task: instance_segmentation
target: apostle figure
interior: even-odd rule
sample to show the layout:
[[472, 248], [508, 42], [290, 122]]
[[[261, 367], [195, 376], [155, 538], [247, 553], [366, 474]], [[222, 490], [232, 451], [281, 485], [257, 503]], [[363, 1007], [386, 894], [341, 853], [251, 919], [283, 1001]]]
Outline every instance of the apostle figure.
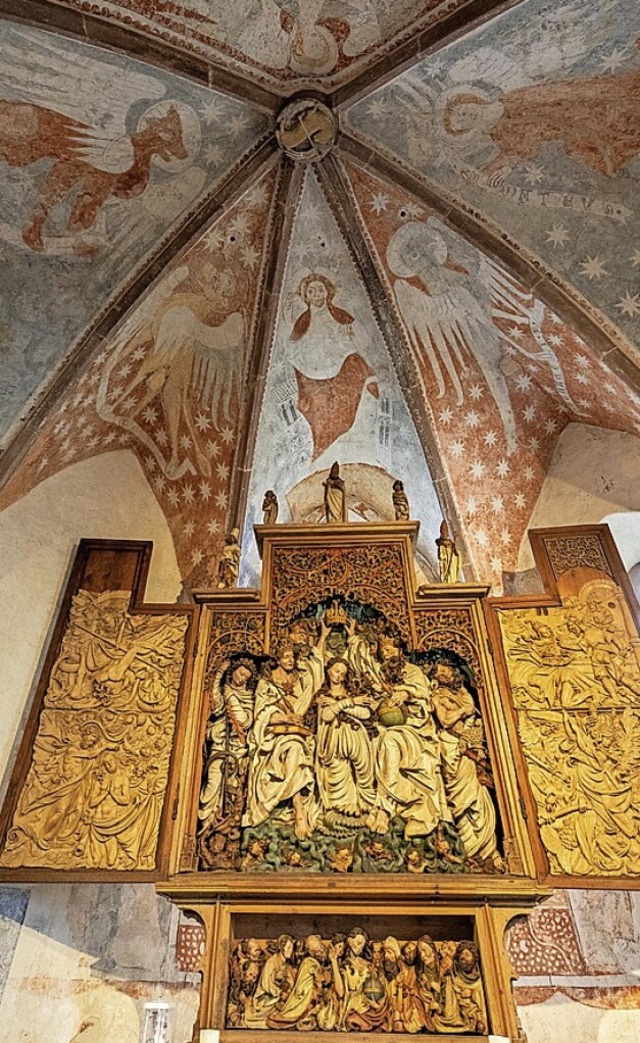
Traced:
[[402, 521], [409, 520], [410, 515], [410, 511], [408, 499], [404, 490], [403, 482], [399, 480], [394, 480], [393, 485], [392, 501], [394, 508], [396, 521]]
[[438, 553], [439, 574], [441, 583], [457, 583], [459, 576], [461, 567], [460, 556], [454, 540], [449, 533], [447, 523], [443, 520], [440, 527], [440, 535], [436, 542]]
[[332, 465], [327, 479], [323, 482], [324, 490], [325, 519], [329, 523], [347, 522], [346, 492], [345, 483], [340, 477], [339, 464], [336, 460]]
[[263, 525], [273, 525], [277, 522], [278, 512], [278, 502], [276, 494], [273, 490], [267, 490], [264, 495], [262, 506], [263, 516]]
[[204, 784], [201, 791], [198, 815], [201, 831], [212, 821], [224, 817], [224, 786], [229, 760], [233, 760], [236, 774], [246, 771], [248, 752], [248, 737], [253, 721], [253, 700], [256, 681], [256, 670], [252, 660], [244, 658], [233, 661], [225, 660], [215, 675], [211, 694], [210, 715], [206, 731], [208, 751]]
[[225, 539], [225, 545], [222, 554], [218, 563], [218, 589], [232, 588], [236, 586], [239, 572], [241, 550], [239, 542], [239, 538], [240, 532], [239, 528], [233, 528]]
[[246, 1003], [244, 1015], [244, 1027], [251, 1029], [267, 1029], [268, 1019], [288, 997], [293, 987], [295, 978], [295, 969], [293, 964], [294, 950], [294, 940], [289, 934], [283, 934], [277, 939], [276, 950], [265, 962], [255, 993]]
[[243, 822], [244, 826], [257, 826], [266, 821], [278, 806], [283, 804], [292, 806], [294, 831], [299, 840], [313, 832], [316, 814], [314, 761], [315, 741], [312, 731], [305, 723], [304, 718], [324, 680], [324, 646], [329, 629], [323, 622], [320, 639], [304, 660], [297, 659], [293, 644], [289, 641], [282, 643], [276, 652], [277, 664], [265, 671], [256, 688], [253, 732], [251, 746], [252, 759], [248, 782], [247, 807]]

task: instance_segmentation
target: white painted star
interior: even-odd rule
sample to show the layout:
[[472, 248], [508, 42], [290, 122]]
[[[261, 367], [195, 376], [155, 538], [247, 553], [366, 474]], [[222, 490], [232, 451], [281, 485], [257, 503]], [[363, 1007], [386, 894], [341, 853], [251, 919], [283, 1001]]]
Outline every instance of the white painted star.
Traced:
[[195, 522], [190, 519], [184, 524], [183, 528], [183, 532], [185, 536], [189, 537], [193, 535], [195, 531]]
[[538, 183], [543, 179], [544, 169], [541, 165], [534, 165], [532, 164], [525, 167], [525, 182], [534, 185]]
[[480, 385], [474, 384], [469, 389], [469, 393], [472, 400], [477, 401], [483, 396], [484, 390]]
[[221, 432], [220, 436], [225, 444], [229, 444], [233, 440], [234, 436], [234, 430], [226, 426]]
[[634, 251], [630, 259], [633, 267], [640, 267], [640, 247]]
[[632, 317], [640, 313], [640, 294], [631, 294], [628, 290], [625, 295], [615, 306], [622, 314]]
[[465, 414], [464, 421], [466, 425], [471, 428], [476, 428], [480, 423], [480, 418], [476, 411], [470, 411]]
[[211, 488], [208, 482], [202, 481], [199, 486], [199, 491], [201, 499], [205, 501], [208, 501], [211, 495]]
[[244, 116], [237, 115], [230, 120], [228, 124], [231, 133], [234, 137], [242, 133], [246, 129], [247, 121]]
[[551, 334], [548, 338], [549, 341], [553, 346], [557, 347], [561, 346], [563, 342], [561, 336], [557, 334]]
[[556, 428], [556, 422], [552, 419], [548, 419], [543, 426], [546, 433], [551, 434], [555, 432]]
[[217, 507], [223, 509], [227, 508], [228, 500], [228, 495], [224, 492], [219, 492], [215, 498], [215, 502]]
[[210, 143], [206, 148], [204, 152], [204, 160], [208, 165], [217, 166], [222, 161], [224, 154], [220, 146], [214, 143]]
[[367, 107], [367, 114], [376, 119], [388, 114], [388, 109], [386, 100], [382, 96], [371, 101]]
[[626, 48], [614, 48], [610, 55], [601, 60], [600, 65], [603, 72], [609, 72], [614, 73], [628, 61], [628, 53]]
[[200, 106], [200, 112], [206, 123], [210, 123], [219, 119], [222, 110], [218, 102], [212, 100], [205, 103]]
[[526, 501], [525, 496], [521, 493], [517, 493], [514, 498], [514, 503], [516, 508], [521, 509], [525, 507]]
[[370, 203], [370, 209], [378, 215], [387, 209], [389, 202], [389, 198], [381, 192], [372, 196]]
[[473, 516], [477, 513], [478, 507], [477, 499], [474, 497], [470, 497], [467, 503], [466, 511], [469, 515]]
[[230, 469], [228, 465], [224, 463], [219, 463], [216, 468], [216, 472], [218, 477], [221, 481], [225, 481], [229, 477]]
[[183, 487], [182, 492], [182, 497], [185, 503], [189, 505], [193, 504], [195, 496], [195, 491], [192, 485], [189, 483]]
[[547, 241], [555, 247], [561, 247], [565, 246], [569, 238], [569, 232], [564, 226], [554, 224], [551, 229], [546, 232]]
[[499, 477], [505, 478], [509, 472], [509, 463], [505, 458], [499, 461], [496, 469]]
[[536, 406], [530, 405], [523, 410], [522, 415], [525, 422], [532, 422], [536, 415]]
[[485, 433], [484, 438], [484, 442], [486, 446], [491, 447], [495, 447], [497, 440], [497, 435], [494, 430], [490, 430]]
[[150, 405], [143, 410], [142, 414], [142, 418], [149, 423], [154, 423], [157, 419], [157, 413], [156, 408]]
[[455, 440], [451, 446], [451, 451], [452, 455], [456, 458], [460, 458], [466, 452], [466, 448], [464, 444], [461, 440]]
[[195, 422], [196, 426], [200, 432], [206, 432], [211, 425], [211, 419], [206, 415], [202, 413], [198, 413], [195, 418]]
[[486, 469], [485, 465], [480, 461], [474, 461], [469, 468], [469, 472], [472, 478], [479, 480], [484, 476]]
[[220, 523], [216, 519], [212, 519], [207, 525], [207, 530], [210, 535], [215, 536], [220, 530]]
[[533, 481], [535, 474], [533, 467], [529, 466], [524, 469], [523, 474], [524, 479], [528, 482]]
[[520, 374], [516, 381], [516, 387], [520, 390], [524, 392], [528, 391], [532, 386], [532, 381], [530, 376], [526, 374]]
[[532, 437], [528, 441], [528, 445], [531, 451], [536, 452], [540, 446], [540, 442], [538, 438]]
[[191, 556], [191, 563], [194, 568], [203, 561], [204, 556], [202, 552], [198, 547], [192, 551]]
[[253, 245], [247, 244], [241, 249], [241, 256], [242, 262], [252, 273], [255, 269], [259, 260], [260, 255], [258, 250]]
[[501, 532], [500, 539], [501, 543], [506, 546], [510, 544], [512, 540], [512, 536], [509, 530], [506, 529]]
[[494, 572], [502, 572], [502, 562], [500, 558], [494, 556], [491, 558], [490, 563], [491, 567]]
[[590, 281], [601, 278], [604, 275], [608, 275], [605, 265], [605, 261], [596, 256], [587, 256], [581, 264], [581, 273], [589, 278]]
[[446, 407], [445, 409], [440, 412], [439, 417], [440, 422], [444, 425], [448, 425], [451, 421], [453, 417], [453, 412], [450, 407]]
[[586, 356], [582, 355], [577, 355], [575, 358], [575, 364], [581, 368], [589, 368], [589, 360]]
[[491, 501], [491, 510], [497, 514], [503, 512], [504, 508], [504, 501], [502, 496], [494, 496]]
[[589, 379], [588, 375], [584, 372], [580, 372], [575, 375], [575, 380], [582, 385], [586, 385], [589, 383]]

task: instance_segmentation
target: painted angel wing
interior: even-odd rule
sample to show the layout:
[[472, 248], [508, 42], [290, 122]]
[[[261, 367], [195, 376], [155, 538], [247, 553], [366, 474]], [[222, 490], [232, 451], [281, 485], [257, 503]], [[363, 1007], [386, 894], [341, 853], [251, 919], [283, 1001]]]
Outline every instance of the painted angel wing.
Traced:
[[3, 28], [3, 43], [0, 52], [0, 81], [15, 100], [25, 101], [64, 115], [81, 124], [76, 133], [77, 153], [95, 166], [115, 172], [127, 169], [132, 161], [131, 128], [127, 126], [128, 113], [136, 102], [162, 99], [166, 89], [159, 80], [146, 73], [95, 57], [88, 61], [84, 54], [50, 35], [15, 26]]
[[169, 300], [173, 292], [189, 274], [189, 269], [185, 264], [170, 272], [155, 286], [151, 290], [142, 302], [120, 328], [111, 342], [109, 350], [110, 358], [109, 372], [124, 354], [132, 354], [140, 344], [151, 336], [154, 317], [162, 306]]
[[232, 312], [219, 326], [208, 326], [196, 320], [193, 331], [195, 335], [194, 347], [193, 378], [195, 389], [209, 408], [216, 428], [220, 426], [220, 420], [230, 421], [230, 407], [233, 395], [240, 396], [244, 367], [244, 354], [246, 334], [244, 318], [240, 312]]

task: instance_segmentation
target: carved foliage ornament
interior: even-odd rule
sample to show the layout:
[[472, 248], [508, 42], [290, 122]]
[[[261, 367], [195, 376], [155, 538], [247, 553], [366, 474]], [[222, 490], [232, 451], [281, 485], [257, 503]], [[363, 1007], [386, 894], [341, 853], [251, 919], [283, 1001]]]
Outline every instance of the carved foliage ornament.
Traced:
[[32, 761], [0, 859], [1, 867], [43, 866], [54, 869], [96, 869], [153, 870], [160, 818], [167, 781], [188, 621], [184, 615], [129, 615], [130, 591], [89, 592], [81, 589], [74, 597], [60, 653], [52, 669], [32, 753]]

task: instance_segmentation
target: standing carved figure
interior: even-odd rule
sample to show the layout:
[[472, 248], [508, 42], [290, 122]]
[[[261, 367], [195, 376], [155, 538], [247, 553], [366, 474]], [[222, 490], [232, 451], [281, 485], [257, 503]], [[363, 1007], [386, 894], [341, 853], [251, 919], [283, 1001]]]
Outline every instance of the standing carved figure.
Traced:
[[409, 520], [410, 515], [410, 511], [408, 499], [404, 490], [403, 482], [400, 480], [394, 480], [393, 487], [392, 500], [395, 512], [395, 521], [402, 521]]
[[440, 581], [443, 583], [455, 583], [458, 581], [461, 568], [460, 556], [455, 541], [450, 535], [446, 521], [442, 520], [440, 527], [440, 535], [436, 542], [438, 557]]
[[239, 572], [241, 550], [239, 542], [239, 538], [240, 532], [239, 528], [233, 528], [225, 539], [225, 545], [218, 564], [218, 589], [232, 588], [236, 586]]
[[268, 525], [274, 525], [277, 521], [279, 506], [277, 496], [273, 490], [267, 490], [264, 495], [262, 506], [263, 516], [263, 524]]
[[328, 477], [323, 483], [324, 489], [325, 520], [329, 523], [347, 522], [346, 492], [344, 480], [340, 477], [339, 462], [333, 462]]

